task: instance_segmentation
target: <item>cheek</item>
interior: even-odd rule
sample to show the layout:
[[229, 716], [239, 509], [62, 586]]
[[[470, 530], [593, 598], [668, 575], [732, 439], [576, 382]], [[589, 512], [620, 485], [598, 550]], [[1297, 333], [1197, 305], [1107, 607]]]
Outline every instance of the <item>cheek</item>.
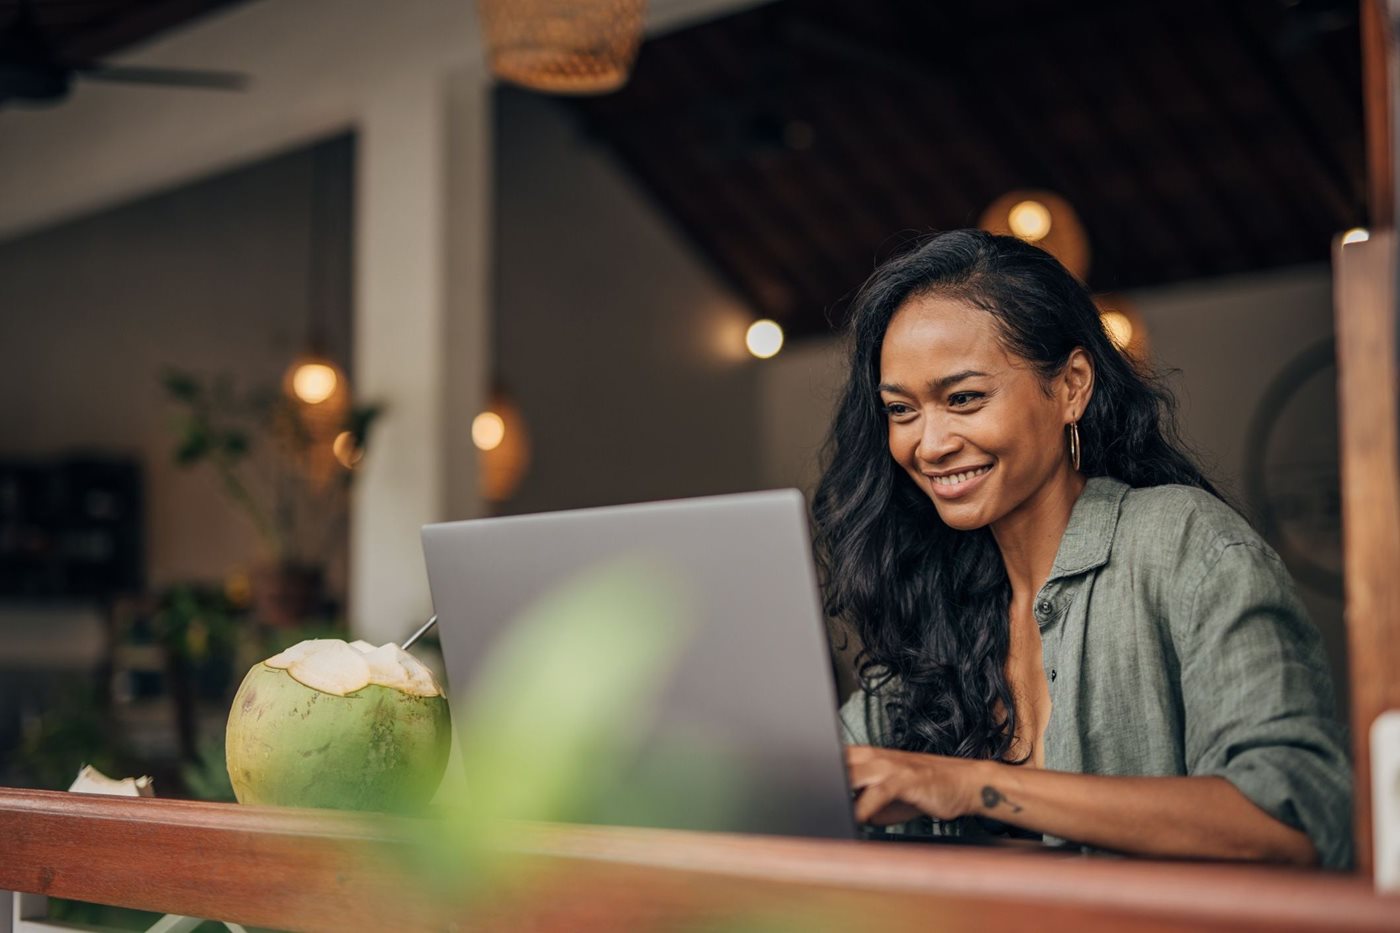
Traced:
[[893, 459], [902, 466], [907, 467], [912, 459], [918, 440], [917, 435], [910, 431], [906, 426], [890, 423], [887, 430], [888, 449]]
[[1007, 438], [1013, 444], [1016, 451], [1016, 460], [1020, 463], [1022, 472], [1038, 475], [1047, 464], [1052, 464], [1057, 458], [1056, 440], [1058, 436], [1053, 427], [1053, 416], [1045, 418], [1026, 417], [1017, 427], [1016, 431]]

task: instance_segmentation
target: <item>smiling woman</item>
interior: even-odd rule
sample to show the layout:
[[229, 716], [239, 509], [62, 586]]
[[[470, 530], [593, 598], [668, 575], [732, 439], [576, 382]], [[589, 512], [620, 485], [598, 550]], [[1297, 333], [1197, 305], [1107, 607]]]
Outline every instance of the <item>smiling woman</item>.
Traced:
[[911, 832], [964, 835], [1005, 831], [1098, 848], [1163, 856], [1250, 859], [1344, 866], [1351, 861], [1349, 772], [1320, 643], [1277, 556], [1219, 496], [1176, 439], [1171, 396], [1112, 345], [1086, 289], [1046, 253], [1013, 238], [958, 230], [931, 239], [878, 269], [855, 302], [851, 371], [827, 448], [828, 463], [813, 508], [828, 613], [849, 623], [861, 640], [860, 689], [843, 710], [858, 819]]

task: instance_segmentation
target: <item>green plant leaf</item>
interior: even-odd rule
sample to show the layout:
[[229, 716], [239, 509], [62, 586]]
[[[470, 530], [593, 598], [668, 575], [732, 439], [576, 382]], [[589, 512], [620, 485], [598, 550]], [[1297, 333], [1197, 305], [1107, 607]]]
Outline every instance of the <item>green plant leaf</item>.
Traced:
[[174, 456], [175, 462], [182, 466], [189, 466], [198, 462], [207, 456], [211, 447], [208, 435], [202, 424], [192, 422], [186, 426], [186, 432], [177, 445]]
[[460, 772], [449, 776], [439, 794], [444, 816], [418, 839], [427, 875], [458, 891], [465, 877], [482, 886], [503, 865], [496, 861], [511, 820], [587, 819], [594, 809], [614, 763], [629, 756], [646, 733], [658, 691], [693, 626], [694, 606], [677, 577], [655, 562], [639, 557], [592, 568], [529, 606], [490, 651], [469, 693], [455, 697], [454, 714], [462, 755]]
[[183, 402], [192, 403], [199, 399], [202, 393], [198, 380], [188, 373], [174, 369], [169, 369], [162, 375], [162, 381], [168, 395], [175, 399]]
[[239, 459], [248, 453], [251, 448], [251, 442], [247, 433], [239, 430], [229, 430], [222, 435], [221, 442], [222, 451], [231, 459]]

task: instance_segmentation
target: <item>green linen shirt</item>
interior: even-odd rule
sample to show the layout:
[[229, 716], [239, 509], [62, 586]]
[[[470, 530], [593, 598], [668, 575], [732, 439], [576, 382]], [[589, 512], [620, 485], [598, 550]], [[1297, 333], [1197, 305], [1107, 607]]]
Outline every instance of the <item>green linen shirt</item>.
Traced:
[[[1044, 767], [1051, 770], [1106, 775], [1217, 775], [1226, 778], [1262, 810], [1309, 835], [1326, 867], [1341, 868], [1352, 863], [1351, 777], [1344, 732], [1336, 720], [1332, 687], [1321, 642], [1279, 557], [1235, 511], [1205, 491], [1180, 485], [1134, 489], [1113, 478], [1090, 478], [1074, 507], [1048, 579], [1034, 601], [1053, 710], [1044, 737]], [[887, 744], [887, 719], [880, 699], [858, 689], [840, 710], [845, 740], [851, 744]], [[975, 820], [941, 823], [925, 819], [904, 825], [903, 832], [968, 835], [979, 831]]]

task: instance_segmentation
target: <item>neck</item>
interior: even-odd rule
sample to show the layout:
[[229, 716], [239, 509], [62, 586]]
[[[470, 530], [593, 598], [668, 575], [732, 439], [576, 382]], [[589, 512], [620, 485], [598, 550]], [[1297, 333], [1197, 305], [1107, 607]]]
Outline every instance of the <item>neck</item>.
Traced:
[[1004, 562], [1011, 585], [1013, 602], [1031, 600], [1048, 578], [1073, 508], [1086, 483], [1085, 477], [1066, 466], [1018, 508], [993, 524], [991, 530]]

